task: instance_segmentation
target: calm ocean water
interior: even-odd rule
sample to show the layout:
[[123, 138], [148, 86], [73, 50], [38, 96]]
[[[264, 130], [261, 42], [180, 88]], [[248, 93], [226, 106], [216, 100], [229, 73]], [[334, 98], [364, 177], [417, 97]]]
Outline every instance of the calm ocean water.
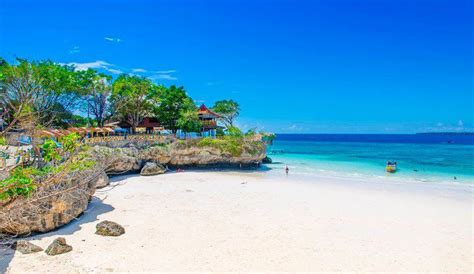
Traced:
[[[415, 135], [357, 134], [278, 134], [272, 146], [268, 147], [268, 153], [275, 163], [269, 166], [274, 169], [278, 169], [288, 165], [292, 174], [310, 175], [314, 174], [325, 175], [338, 175], [388, 177], [395, 179], [411, 179], [419, 181], [449, 181], [474, 184], [474, 135], [439, 135], [419, 134]], [[387, 160], [398, 161], [398, 171], [394, 174], [387, 174], [384, 169]]]

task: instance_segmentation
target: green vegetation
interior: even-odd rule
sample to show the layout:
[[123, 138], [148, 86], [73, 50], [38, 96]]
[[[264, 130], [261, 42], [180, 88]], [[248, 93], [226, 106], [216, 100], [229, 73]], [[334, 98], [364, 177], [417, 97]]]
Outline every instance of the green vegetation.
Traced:
[[34, 182], [34, 178], [40, 176], [45, 173], [41, 170], [30, 167], [26, 168], [18, 167], [11, 172], [10, 176], [6, 179], [0, 181], [0, 200], [5, 200], [10, 198], [14, 198], [18, 196], [23, 196], [28, 197], [32, 191], [36, 190], [36, 185]]
[[59, 65], [50, 61], [30, 62], [23, 59], [17, 59], [17, 65], [11, 65], [4, 61], [0, 62], [0, 108], [2, 117], [8, 124], [7, 128], [17, 127], [21, 127], [25, 129], [32, 129], [35, 125], [50, 126], [64, 126], [63, 122], [73, 114], [71, 114], [84, 91], [83, 91], [77, 74], [72, 66]]
[[211, 147], [219, 149], [223, 153], [227, 153], [235, 157], [241, 156], [243, 152], [247, 152], [251, 155], [256, 155], [262, 152], [265, 148], [263, 142], [252, 139], [252, 138], [255, 133], [249, 134], [243, 134], [239, 129], [235, 127], [228, 128], [228, 134], [224, 136], [215, 139], [210, 137], [203, 138], [198, 141], [197, 146], [202, 147]]
[[219, 114], [221, 116], [221, 120], [226, 126], [227, 127], [232, 127], [234, 123], [235, 118], [239, 115], [240, 109], [240, 107], [238, 103], [232, 100], [220, 100], [222, 101], [217, 101], [213, 107], [212, 106], [212, 110]]
[[[79, 135], [72, 133], [61, 138], [60, 145], [51, 139], [45, 140], [41, 147], [42, 160], [47, 164], [40, 167], [31, 166], [27, 167], [19, 166], [11, 170], [9, 176], [5, 179], [0, 181], [0, 200], [4, 200], [21, 196], [28, 197], [31, 192], [35, 190], [39, 182], [43, 183], [48, 177], [61, 172], [65, 173], [74, 172], [85, 170], [94, 166], [96, 162], [90, 158], [87, 146], [81, 146], [79, 140]], [[70, 154], [70, 157], [64, 158], [64, 154]]]
[[65, 136], [60, 139], [60, 143], [64, 152], [68, 153], [72, 153], [76, 151], [80, 146], [80, 142], [79, 141], [80, 137], [79, 134], [75, 133], [72, 133]]
[[[196, 107], [193, 101], [186, 93], [185, 89], [182, 87], [171, 86], [167, 89], [163, 89], [159, 99], [159, 105], [154, 110], [155, 116], [165, 128], [172, 130], [174, 133], [179, 127], [178, 122], [188, 130], [192, 129], [193, 130], [197, 129], [197, 124], [195, 118], [197, 118], [197, 113], [195, 117], [189, 114], [190, 111], [196, 111]], [[192, 118], [190, 122], [184, 121], [188, 118]], [[200, 131], [200, 128], [196, 131]]]
[[190, 110], [185, 110], [178, 119], [176, 124], [178, 128], [179, 128], [186, 132], [200, 132], [202, 127], [202, 123], [199, 119], [198, 115], [196, 111], [192, 109], [188, 109]]
[[0, 145], [4, 145], [2, 146], [7, 145], [7, 141], [5, 137], [1, 137], [0, 135]]
[[48, 163], [51, 162], [55, 161], [59, 161], [61, 158], [57, 145], [53, 140], [47, 139], [49, 140], [45, 140], [41, 147], [42, 151], [43, 160]]
[[224, 136], [223, 138], [214, 139], [209, 137], [204, 138], [199, 141], [198, 144], [199, 147], [213, 147], [218, 149], [222, 152], [224, 153], [228, 153], [235, 157], [241, 156], [241, 155], [244, 150], [243, 142], [243, 138], [237, 137], [228, 136]]
[[151, 116], [153, 108], [153, 103], [159, 94], [158, 90], [162, 88], [153, 84], [149, 79], [137, 76], [133, 76], [122, 74], [113, 82], [112, 89], [111, 103], [114, 107], [118, 117], [126, 121], [131, 125], [134, 133], [138, 124], [147, 116]]
[[[197, 112], [196, 104], [183, 87], [172, 86], [167, 87], [155, 83], [149, 78], [123, 74], [115, 78], [91, 69], [79, 70], [73, 66], [61, 64], [50, 61], [29, 61], [21, 58], [10, 64], [0, 57], [0, 121], [7, 123], [0, 133], [0, 145], [6, 145], [6, 133], [13, 129], [21, 129], [22, 134], [32, 138], [31, 149], [25, 157], [29, 159], [21, 163], [23, 165], [8, 170], [10, 176], [0, 182], [0, 199], [29, 195], [36, 187], [35, 183], [39, 177], [47, 177], [55, 173], [78, 171], [90, 168], [95, 164], [88, 156], [78, 134], [74, 133], [59, 138], [57, 143], [53, 138], [38, 142], [38, 136], [44, 136], [43, 129], [90, 126], [102, 128], [109, 119], [128, 123], [135, 132], [137, 126], [145, 117], [157, 119], [162, 126], [175, 132], [180, 128], [185, 132], [200, 132], [203, 126]], [[226, 126], [216, 128], [218, 139], [206, 138], [190, 142], [179, 140], [175, 144], [186, 146], [190, 144], [201, 147], [213, 147], [233, 156], [240, 156], [243, 152], [253, 154], [261, 151], [263, 143], [254, 141], [255, 129], [244, 133], [233, 125], [240, 112], [240, 105], [232, 100], [220, 100], [211, 109], [219, 114], [220, 125]], [[76, 115], [76, 113], [87, 113], [87, 117]]]

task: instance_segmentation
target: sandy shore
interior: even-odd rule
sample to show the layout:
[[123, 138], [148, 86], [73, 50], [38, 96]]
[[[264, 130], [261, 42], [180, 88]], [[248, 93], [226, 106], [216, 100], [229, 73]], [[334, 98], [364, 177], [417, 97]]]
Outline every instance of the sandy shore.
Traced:
[[[27, 271], [64, 273], [68, 272], [153, 271], [413, 271], [471, 272], [473, 263], [473, 232], [472, 189], [468, 187], [422, 186], [408, 186], [403, 184], [369, 183], [315, 178], [311, 181], [301, 181], [290, 176], [270, 176], [254, 173], [185, 172], [151, 177], [132, 176], [115, 178], [111, 187], [98, 191], [87, 212], [77, 220], [56, 231], [32, 237], [30, 241], [44, 248], [57, 236], [63, 236], [74, 248], [72, 252], [54, 257], [41, 253], [26, 255], [10, 252], [3, 253], [0, 263], [0, 272], [22, 273]], [[127, 233], [116, 238], [95, 235], [95, 225], [102, 220], [110, 220], [123, 224]]]

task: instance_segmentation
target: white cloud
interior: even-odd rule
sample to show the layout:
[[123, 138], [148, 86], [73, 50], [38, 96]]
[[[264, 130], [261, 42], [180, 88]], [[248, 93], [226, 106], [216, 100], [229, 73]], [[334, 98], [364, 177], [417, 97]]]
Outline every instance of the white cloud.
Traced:
[[175, 70], [165, 70], [161, 71], [154, 71], [154, 73], [159, 74], [169, 74], [174, 73], [177, 71]]
[[113, 66], [113, 65], [101, 60], [100, 60], [92, 62], [84, 63], [71, 62], [66, 65], [71, 65], [75, 67], [75, 70], [80, 71], [86, 70], [89, 69], [105, 69], [107, 70], [109, 66]]
[[96, 60], [98, 61], [82, 63], [76, 62], [72, 62], [67, 64], [75, 67], [75, 70], [80, 71], [91, 69], [99, 69], [107, 71], [113, 74], [117, 74], [128, 73], [131, 75], [138, 75], [135, 73], [145, 73], [145, 76], [152, 80], [166, 80], [173, 81], [179, 79], [171, 74], [176, 72], [176, 70], [150, 71], [150, 72], [146, 70], [141, 68], [137, 68], [131, 69], [114, 65], [102, 60]]
[[147, 70], [140, 68], [139, 68], [132, 69], [132, 72], [137, 73], [142, 73], [147, 72]]
[[122, 40], [119, 38], [108, 37], [104, 37], [105, 40], [111, 42], [120, 43]]
[[69, 51], [70, 54], [74, 54], [80, 52], [80, 48], [79, 46], [75, 46], [70, 50]]
[[153, 80], [177, 80], [178, 78], [169, 74], [154, 74], [156, 75], [152, 75], [147, 78], [149, 78]]
[[107, 68], [106, 70], [114, 74], [120, 74], [124, 72], [122, 71], [117, 69]]
[[461, 120], [458, 121], [458, 126], [461, 127], [465, 126], [464, 125], [464, 122]]
[[123, 73], [123, 71], [115, 68], [116, 66], [107, 62], [100, 60], [96, 60], [98, 61], [83, 63], [73, 62], [66, 64], [74, 66], [76, 71], [82, 71], [90, 69], [102, 69], [107, 71], [113, 74], [119, 74]]
[[173, 69], [167, 70], [150, 71], [142, 68], [135, 68], [131, 70], [131, 74], [137, 73], [140, 74], [145, 74], [149, 75], [147, 77], [153, 80], [177, 80], [177, 77], [171, 75], [177, 71]]

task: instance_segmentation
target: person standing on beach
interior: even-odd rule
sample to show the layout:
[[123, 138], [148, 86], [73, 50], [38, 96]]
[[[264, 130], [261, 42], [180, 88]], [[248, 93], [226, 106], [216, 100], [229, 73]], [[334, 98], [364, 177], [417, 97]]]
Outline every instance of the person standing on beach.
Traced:
[[285, 169], [286, 175], [290, 174], [289, 173], [289, 168], [287, 165]]

